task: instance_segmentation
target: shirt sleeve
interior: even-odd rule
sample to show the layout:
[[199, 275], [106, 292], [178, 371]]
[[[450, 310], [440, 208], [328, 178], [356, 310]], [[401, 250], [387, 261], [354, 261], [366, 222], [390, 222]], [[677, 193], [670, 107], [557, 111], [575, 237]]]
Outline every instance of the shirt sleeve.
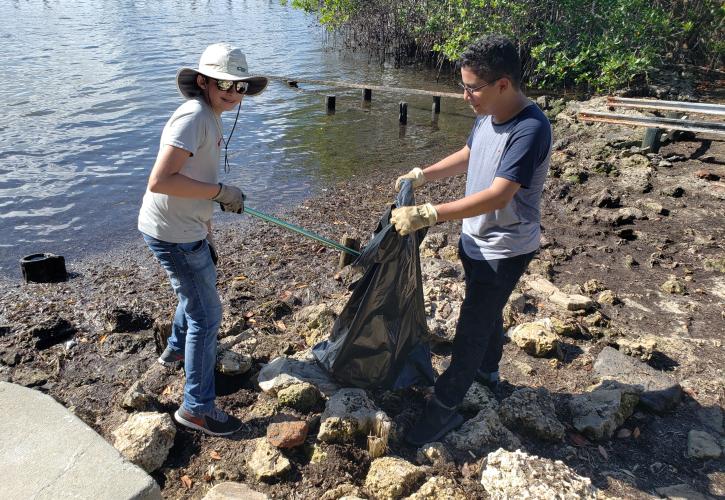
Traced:
[[206, 132], [201, 114], [192, 110], [193, 111], [179, 113], [170, 120], [167, 129], [164, 144], [174, 146], [189, 152], [192, 156], [195, 155], [200, 146], [203, 142]]
[[473, 139], [476, 131], [481, 123], [486, 117], [484, 116], [478, 116], [475, 120], [468, 138], [467, 141], [467, 146], [470, 148], [468, 149], [472, 148]]
[[544, 162], [549, 152], [551, 141], [551, 131], [549, 125], [535, 119], [527, 119], [518, 124], [509, 137], [496, 173], [496, 177], [501, 177], [520, 184], [524, 188], [528, 188], [532, 180], [536, 167]]

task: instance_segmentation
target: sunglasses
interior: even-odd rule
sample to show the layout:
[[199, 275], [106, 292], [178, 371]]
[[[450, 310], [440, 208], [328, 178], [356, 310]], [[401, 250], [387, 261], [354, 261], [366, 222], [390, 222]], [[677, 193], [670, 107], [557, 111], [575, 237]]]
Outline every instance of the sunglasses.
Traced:
[[487, 82], [477, 87], [471, 87], [461, 82], [460, 81], [457, 85], [470, 95], [472, 96], [474, 92], [483, 88], [489, 85], [494, 82]]
[[215, 81], [217, 89], [225, 92], [229, 90], [234, 87], [237, 93], [241, 94], [245, 94], [249, 87], [249, 83], [244, 81], [236, 81], [215, 79], [211, 79]]

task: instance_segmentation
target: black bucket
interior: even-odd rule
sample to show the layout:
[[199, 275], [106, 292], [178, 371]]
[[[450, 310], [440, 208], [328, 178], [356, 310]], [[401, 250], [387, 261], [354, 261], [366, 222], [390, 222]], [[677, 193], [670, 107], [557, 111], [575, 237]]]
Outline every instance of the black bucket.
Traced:
[[23, 277], [26, 282], [49, 283], [67, 281], [67, 275], [64, 257], [47, 253], [39, 253], [26, 256], [20, 259], [20, 263]]

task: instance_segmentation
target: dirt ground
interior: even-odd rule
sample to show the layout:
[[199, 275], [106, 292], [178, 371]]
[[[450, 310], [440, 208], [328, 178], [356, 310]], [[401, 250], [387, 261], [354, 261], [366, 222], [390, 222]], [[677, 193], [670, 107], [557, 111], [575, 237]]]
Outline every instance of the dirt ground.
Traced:
[[[578, 338], [565, 338], [564, 357], [560, 361], [530, 357], [513, 343], [506, 344], [501, 369], [510, 391], [520, 387], [545, 387], [552, 393], [560, 420], [568, 426], [567, 439], [555, 445], [520, 436], [526, 452], [563, 461], [611, 496], [648, 499], [658, 487], [686, 482], [700, 492], [725, 499], [725, 459], [695, 460], [686, 456], [688, 431], [699, 427], [703, 414], [721, 414], [725, 398], [725, 356], [722, 346], [725, 329], [725, 139], [715, 136], [682, 134], [653, 155], [637, 150], [643, 131], [610, 125], [577, 123], [572, 114], [576, 106], [602, 107], [596, 102], [571, 104], [556, 120], [552, 165], [542, 204], [543, 248], [528, 272], [545, 274], [559, 288], [581, 294], [584, 284], [594, 278], [621, 298], [620, 304], [599, 306], [601, 321]], [[217, 376], [218, 405], [245, 419], [245, 428], [230, 439], [214, 438], [180, 428], [165, 465], [152, 474], [167, 498], [201, 498], [223, 473], [275, 498], [314, 498], [344, 482], [362, 486], [371, 460], [363, 443], [324, 446], [329, 458], [322, 464], [310, 463], [309, 445], [285, 453], [294, 465], [291, 474], [271, 484], [257, 482], [244, 469], [250, 439], [265, 435], [266, 428], [276, 412], [275, 399], [261, 392], [255, 381], [259, 368], [274, 357], [294, 353], [306, 347], [292, 321], [292, 314], [304, 306], [345, 298], [347, 281], [337, 275], [338, 253], [270, 225], [245, 222], [218, 227], [216, 237], [220, 251], [219, 288], [225, 311], [220, 337], [242, 336], [255, 365], [249, 374], [238, 377]], [[69, 281], [58, 284], [22, 284], [5, 281], [0, 290], [0, 378], [44, 391], [66, 406], [108, 440], [130, 414], [118, 404], [132, 383], [152, 373], [165, 411], [174, 412], [182, 396], [183, 372], [161, 368], [156, 362], [157, 351], [152, 324], [170, 319], [176, 305], [166, 278], [150, 253], [139, 244], [104, 258], [73, 264]], [[657, 350], [649, 364], [667, 372], [682, 384], [686, 396], [675, 410], [661, 415], [638, 411], [622, 425], [635, 434], [595, 444], [583, 439], [571, 428], [566, 402], [589, 387], [593, 361], [601, 349], [619, 339], [646, 336], [657, 337]], [[394, 173], [389, 167], [331, 186], [328, 193], [278, 215], [332, 238], [347, 233], [365, 243], [386, 206], [392, 202]], [[421, 390], [375, 391], [370, 396], [400, 426], [418, 414], [425, 400]], [[473, 498], [487, 498], [477, 475], [485, 457], [456, 456], [456, 465], [428, 472], [453, 478]], [[438, 202], [462, 196], [463, 178], [426, 186], [415, 193], [418, 200]], [[68, 331], [50, 345], [35, 345], [31, 328], [54, 322], [57, 329]], [[626, 170], [632, 161], [646, 159], [652, 176], [628, 184]], [[311, 424], [307, 444], [314, 443], [322, 405], [307, 414], [297, 414]], [[414, 461], [416, 450], [394, 440], [388, 453]], [[457, 238], [461, 224], [443, 223], [431, 232], [446, 232], [453, 243]], [[663, 291], [661, 287], [672, 275], [681, 286], [676, 294]], [[529, 321], [538, 316], [535, 303], [517, 321]], [[631, 216], [612, 216], [621, 208], [639, 209]], [[436, 363], [445, 358], [446, 346], [436, 347]], [[402, 171], [413, 166], [395, 158]], [[532, 368], [526, 374], [516, 367], [524, 364]]]

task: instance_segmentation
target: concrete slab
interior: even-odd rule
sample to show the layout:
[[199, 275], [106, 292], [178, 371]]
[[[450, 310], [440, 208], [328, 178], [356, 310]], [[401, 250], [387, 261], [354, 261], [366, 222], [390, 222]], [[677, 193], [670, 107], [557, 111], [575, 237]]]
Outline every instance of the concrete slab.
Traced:
[[5, 427], [0, 434], [0, 474], [3, 478], [3, 498], [52, 499], [87, 499], [91, 500], [112, 499], [154, 500], [161, 498], [160, 489], [154, 480], [140, 468], [125, 460], [115, 448], [69, 411], [50, 397], [38, 391], [6, 382], [0, 382], [0, 419]]

